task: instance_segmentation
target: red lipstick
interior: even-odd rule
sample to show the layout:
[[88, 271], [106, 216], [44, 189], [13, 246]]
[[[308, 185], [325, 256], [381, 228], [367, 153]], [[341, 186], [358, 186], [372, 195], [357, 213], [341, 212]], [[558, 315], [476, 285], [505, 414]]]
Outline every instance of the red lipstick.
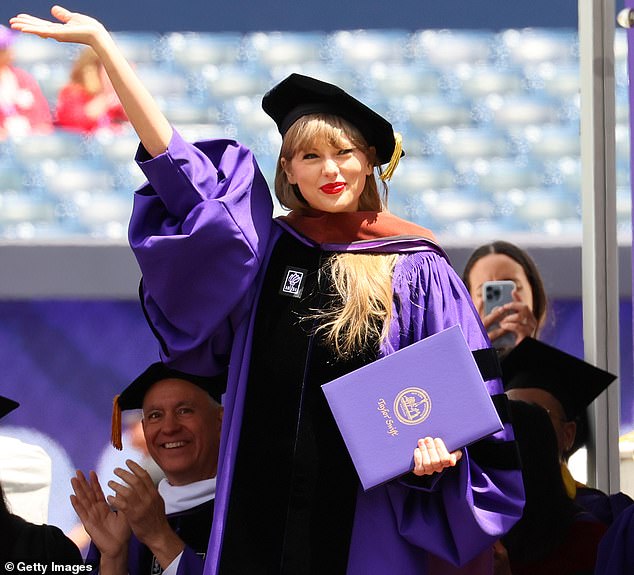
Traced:
[[337, 194], [343, 191], [345, 187], [345, 182], [331, 182], [333, 183], [328, 183], [320, 187], [320, 188], [324, 193], [334, 195], [332, 194]]

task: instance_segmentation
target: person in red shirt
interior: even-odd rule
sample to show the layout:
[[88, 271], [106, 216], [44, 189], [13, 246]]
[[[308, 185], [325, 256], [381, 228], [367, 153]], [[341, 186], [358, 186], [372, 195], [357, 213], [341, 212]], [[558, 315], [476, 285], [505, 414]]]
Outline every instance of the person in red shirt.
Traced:
[[4, 26], [0, 26], [0, 139], [36, 133], [46, 133], [52, 130], [52, 119], [49, 105], [36, 80], [26, 71], [13, 65], [13, 53], [12, 48], [15, 32]]
[[92, 133], [100, 129], [116, 129], [127, 122], [127, 117], [117, 97], [98, 57], [92, 48], [86, 48], [80, 54], [73, 65], [70, 75], [70, 80], [61, 90], [59, 94], [56, 109], [56, 125], [62, 128], [83, 133]]

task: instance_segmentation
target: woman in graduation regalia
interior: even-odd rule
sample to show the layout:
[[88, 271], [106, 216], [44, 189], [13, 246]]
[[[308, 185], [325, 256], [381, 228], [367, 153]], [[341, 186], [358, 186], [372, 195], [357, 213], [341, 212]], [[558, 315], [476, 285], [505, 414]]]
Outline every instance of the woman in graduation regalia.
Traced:
[[[283, 141], [276, 177], [276, 195], [291, 214], [273, 220], [269, 189], [250, 150], [233, 140], [213, 140], [189, 144], [171, 127], [102, 26], [93, 19], [55, 6], [51, 12], [61, 25], [22, 14], [11, 20], [13, 28], [45, 37], [88, 44], [98, 53], [142, 143], [135, 158], [149, 181], [136, 192], [129, 239], [143, 273], [142, 302], [166, 363], [185, 372], [213, 375], [229, 368], [214, 518], [205, 568], [207, 574], [307, 573], [364, 574], [392, 572], [401, 575], [443, 572], [443, 564], [489, 561], [492, 544], [519, 519], [524, 493], [509, 425], [471, 448], [449, 454], [441, 438], [423, 438], [413, 447], [414, 465], [410, 474], [364, 493], [320, 389], [322, 383], [458, 323], [473, 351], [490, 347], [469, 295], [429, 231], [389, 215], [380, 197], [373, 171], [388, 163], [383, 175], [388, 177], [401, 155], [400, 142], [386, 120], [335, 86], [294, 73], [264, 96], [263, 107], [278, 125]], [[500, 378], [490, 374], [485, 377], [490, 394], [502, 393]]]

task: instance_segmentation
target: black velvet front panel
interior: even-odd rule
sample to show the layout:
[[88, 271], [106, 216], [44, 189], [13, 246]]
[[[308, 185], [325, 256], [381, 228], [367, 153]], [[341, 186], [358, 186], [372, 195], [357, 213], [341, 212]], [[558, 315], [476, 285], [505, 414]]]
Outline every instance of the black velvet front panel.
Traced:
[[[244, 416], [221, 558], [220, 574], [344, 574], [346, 567], [358, 478], [320, 387], [325, 383], [363, 365], [374, 358], [374, 354], [366, 354], [344, 361], [334, 358], [314, 334], [314, 320], [309, 318], [329, 301], [328, 277], [319, 271], [327, 254], [306, 246], [288, 234], [283, 234], [275, 247], [268, 269], [259, 303]], [[289, 268], [292, 277], [296, 269], [303, 278], [288, 289]], [[302, 290], [301, 297], [294, 297], [298, 285]]]

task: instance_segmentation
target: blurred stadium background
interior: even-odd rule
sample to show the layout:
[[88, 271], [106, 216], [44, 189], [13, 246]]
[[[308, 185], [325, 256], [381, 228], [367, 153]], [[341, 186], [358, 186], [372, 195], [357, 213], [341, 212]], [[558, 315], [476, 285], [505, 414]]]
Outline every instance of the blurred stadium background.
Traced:
[[[292, 71], [298, 71], [337, 83], [388, 117], [403, 136], [406, 156], [390, 184], [391, 211], [433, 229], [439, 236], [470, 245], [482, 239], [512, 235], [525, 241], [578, 243], [581, 236], [578, 37], [575, 29], [534, 29], [476, 30], [361, 30], [329, 32], [172, 33], [116, 33], [119, 42], [172, 123], [190, 140], [216, 136], [240, 139], [254, 150], [266, 176], [272, 177], [280, 139], [272, 121], [260, 110], [261, 94]], [[104, 133], [89, 137], [58, 130], [54, 134], [4, 142], [0, 147], [0, 237], [11, 240], [103, 239], [124, 241], [132, 191], [143, 179], [132, 159], [138, 141], [132, 130], [120, 134]], [[631, 230], [626, 36], [620, 29], [615, 41], [617, 122], [616, 133], [619, 234], [626, 242]], [[38, 80], [53, 109], [59, 89], [66, 82], [77, 47], [23, 35], [15, 44], [16, 64], [30, 71]]]

